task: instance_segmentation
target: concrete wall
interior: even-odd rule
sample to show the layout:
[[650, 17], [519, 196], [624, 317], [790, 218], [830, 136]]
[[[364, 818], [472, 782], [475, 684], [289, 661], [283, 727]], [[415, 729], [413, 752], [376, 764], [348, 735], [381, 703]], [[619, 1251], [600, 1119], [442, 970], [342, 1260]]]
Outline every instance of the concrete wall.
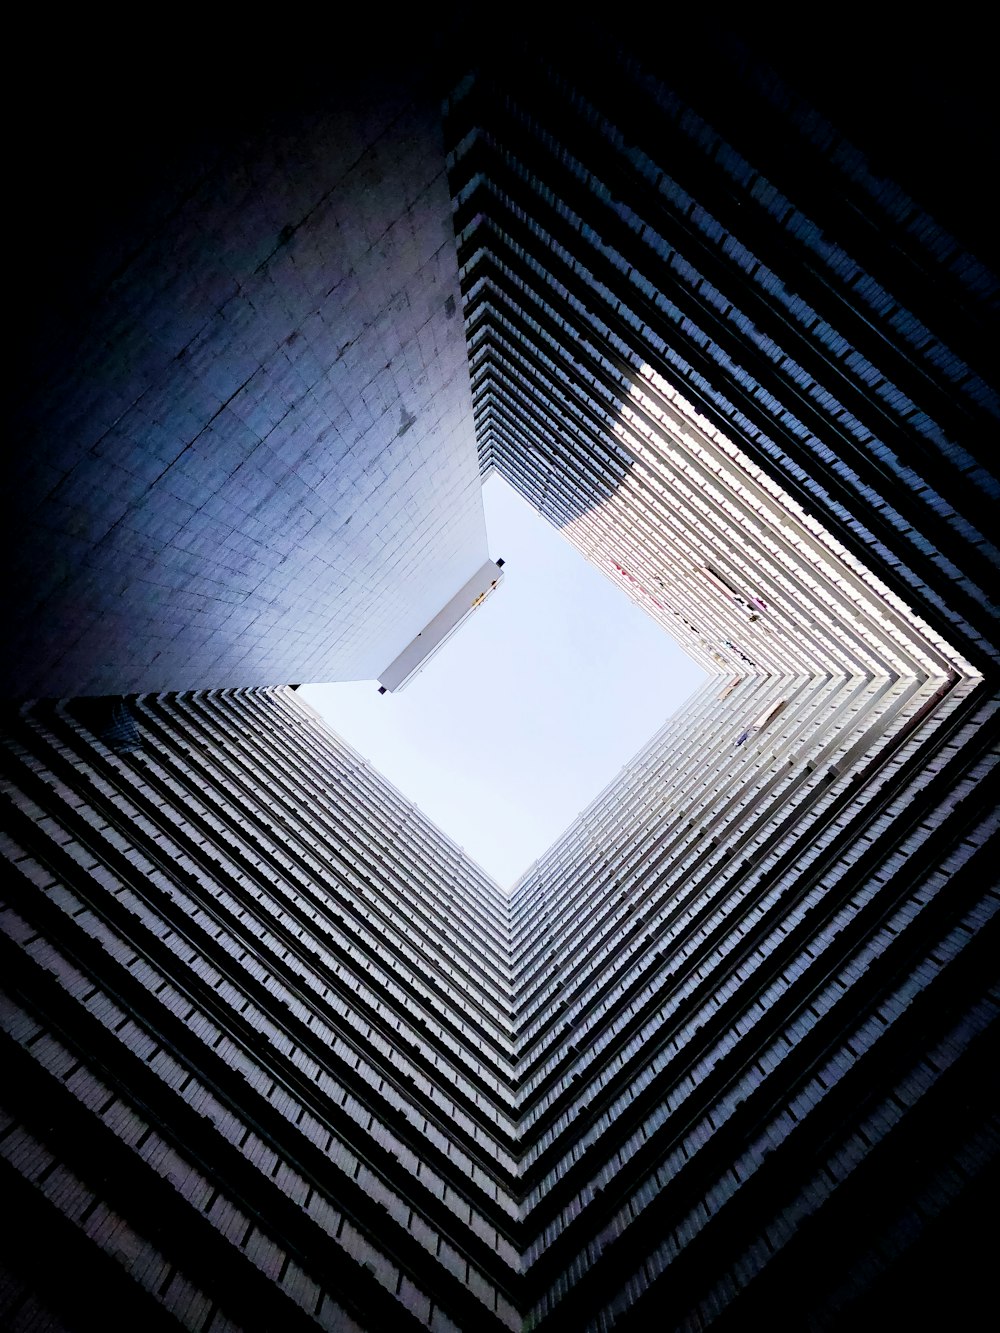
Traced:
[[0, 687], [8, 695], [47, 696], [375, 677], [487, 558], [449, 200], [436, 103], [412, 74], [309, 91], [290, 104], [287, 84], [240, 93], [236, 70], [228, 87], [190, 106], [191, 88], [147, 88], [136, 75], [126, 91], [105, 83], [101, 101], [81, 76], [78, 101], [62, 90], [69, 115], [56, 134], [37, 133], [30, 159], [38, 227], [30, 235], [20, 326], [27, 331], [17, 419], [19, 447], [7, 479], [13, 505], [4, 601], [10, 647]]

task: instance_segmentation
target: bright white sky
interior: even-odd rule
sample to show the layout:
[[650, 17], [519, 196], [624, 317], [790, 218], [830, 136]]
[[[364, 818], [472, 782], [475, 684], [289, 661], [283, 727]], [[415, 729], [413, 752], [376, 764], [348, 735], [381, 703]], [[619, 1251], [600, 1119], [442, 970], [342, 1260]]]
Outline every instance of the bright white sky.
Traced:
[[505, 558], [505, 578], [498, 589], [401, 693], [379, 695], [374, 681], [304, 686], [301, 693], [328, 723], [506, 889], [538, 858], [706, 677], [697, 664], [508, 486], [494, 475], [484, 488], [490, 555]]

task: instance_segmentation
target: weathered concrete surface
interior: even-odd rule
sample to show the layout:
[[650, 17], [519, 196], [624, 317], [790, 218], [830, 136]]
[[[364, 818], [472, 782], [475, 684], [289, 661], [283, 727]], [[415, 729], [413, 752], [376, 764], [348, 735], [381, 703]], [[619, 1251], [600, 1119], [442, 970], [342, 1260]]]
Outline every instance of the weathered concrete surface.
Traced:
[[22, 314], [28, 321], [15, 450], [10, 461], [6, 615], [8, 646], [0, 689], [7, 695], [47, 696], [375, 677], [485, 560], [486, 548], [454, 245], [437, 106], [417, 77], [395, 71], [379, 85], [363, 77], [289, 102], [278, 84], [240, 105], [238, 80], [177, 124], [136, 75], [126, 97], [81, 107], [85, 128], [66, 122], [47, 162], [35, 151], [36, 222]]

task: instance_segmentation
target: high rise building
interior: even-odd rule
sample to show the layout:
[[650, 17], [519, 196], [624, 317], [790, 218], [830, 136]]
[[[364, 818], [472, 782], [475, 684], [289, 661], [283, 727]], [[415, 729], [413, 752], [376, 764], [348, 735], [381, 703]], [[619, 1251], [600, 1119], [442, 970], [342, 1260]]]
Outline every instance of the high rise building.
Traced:
[[[193, 115], [143, 189], [114, 197], [87, 268], [56, 275], [22, 404], [37, 444], [18, 462], [22, 520], [13, 532], [4, 807], [2, 1171], [12, 1236], [4, 1256], [6, 1323], [19, 1328], [814, 1328], [967, 1318], [987, 1270], [982, 1224], [996, 1161], [996, 621], [989, 462], [996, 283], [973, 253], [983, 240], [957, 159], [889, 152], [887, 83], [845, 81], [837, 34], [807, 68], [788, 54], [687, 24], [664, 52], [578, 25], [454, 62], [446, 43], [443, 116], [400, 52], [334, 90], [306, 83], [266, 116]], [[479, 483], [496, 469], [707, 668], [709, 680], [507, 895], [315, 716], [287, 681], [378, 675], [486, 560]]]

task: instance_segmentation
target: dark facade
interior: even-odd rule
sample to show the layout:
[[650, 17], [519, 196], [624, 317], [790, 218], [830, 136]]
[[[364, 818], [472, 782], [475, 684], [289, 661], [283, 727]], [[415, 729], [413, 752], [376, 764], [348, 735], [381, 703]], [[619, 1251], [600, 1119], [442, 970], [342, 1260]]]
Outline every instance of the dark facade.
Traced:
[[[231, 69], [206, 68], [188, 52], [143, 75], [101, 57], [45, 70], [67, 111], [34, 146], [25, 184], [38, 211], [12, 290], [20, 325], [8, 483], [10, 511], [4, 530], [6, 656], [0, 694], [24, 698], [375, 677], [483, 564], [487, 553], [439, 112], [426, 81], [386, 50], [378, 75], [350, 74], [320, 88], [279, 72], [265, 96], [230, 51]], [[67, 196], [82, 216], [66, 224]]]
[[[73, 640], [32, 678], [32, 646], [57, 640], [44, 598], [16, 607], [26, 694], [68, 696], [11, 708], [4, 757], [4, 1121], [0, 1145], [10, 1218], [4, 1315], [11, 1327], [676, 1329], [970, 1323], [989, 1270], [983, 1226], [996, 1166], [996, 554], [991, 531], [996, 284], [976, 255], [986, 240], [967, 163], [984, 124], [942, 39], [936, 100], [925, 89], [906, 132], [895, 101], [920, 80], [864, 56], [835, 32], [811, 62], [787, 39], [735, 38], [689, 24], [659, 43], [563, 29], [452, 67], [434, 182], [453, 196], [458, 281], [438, 313], [451, 361], [462, 298], [480, 469], [496, 468], [569, 535], [627, 533], [645, 581], [676, 579], [676, 602], [659, 617], [694, 646], [748, 635], [742, 654], [720, 648], [717, 674], [506, 897], [413, 808], [318, 723], [285, 685], [141, 696], [128, 704], [142, 748], [95, 721], [93, 658]], [[727, 542], [710, 509], [723, 501], [641, 453], [641, 430], [661, 430], [673, 390], [733, 445], [733, 516], [757, 535]], [[40, 562], [45, 519], [63, 542], [65, 511], [49, 508], [44, 456], [22, 470], [41, 492], [26, 533]], [[758, 568], [764, 613], [724, 598]], [[772, 485], [773, 515], [760, 524], [746, 465]], [[152, 663], [136, 621], [122, 661]], [[387, 420], [411, 401], [405, 384], [385, 388]], [[424, 300], [426, 272], [401, 281], [410, 309]], [[263, 506], [283, 485], [259, 473], [250, 489]], [[451, 446], [411, 427], [443, 469]], [[358, 596], [379, 602], [380, 577], [363, 576]], [[72, 350], [57, 360], [61, 376], [79, 376]], [[825, 533], [842, 553], [819, 569]], [[771, 718], [756, 738], [738, 740], [753, 718]], [[263, 671], [270, 630], [253, 641]], [[950, 155], [947, 125], [968, 130]]]
[[[839, 538], [947, 634], [959, 631], [991, 654], [996, 632], [986, 628], [997, 553], [984, 527], [996, 486], [989, 467], [998, 400], [992, 387], [996, 281], [964, 244], [927, 214], [925, 178], [923, 199], [877, 174], [863, 153], [737, 40], [720, 35], [708, 75], [698, 60], [672, 59], [668, 84], [650, 77], [641, 55], [611, 52], [597, 31], [558, 56], [543, 46], [504, 51], [451, 99], [446, 122], [482, 465], [495, 467], [562, 525], [622, 487], [634, 464], [613, 438], [613, 423], [647, 365], [673, 385]], [[559, 455], [567, 452], [587, 486], [560, 484]]]

